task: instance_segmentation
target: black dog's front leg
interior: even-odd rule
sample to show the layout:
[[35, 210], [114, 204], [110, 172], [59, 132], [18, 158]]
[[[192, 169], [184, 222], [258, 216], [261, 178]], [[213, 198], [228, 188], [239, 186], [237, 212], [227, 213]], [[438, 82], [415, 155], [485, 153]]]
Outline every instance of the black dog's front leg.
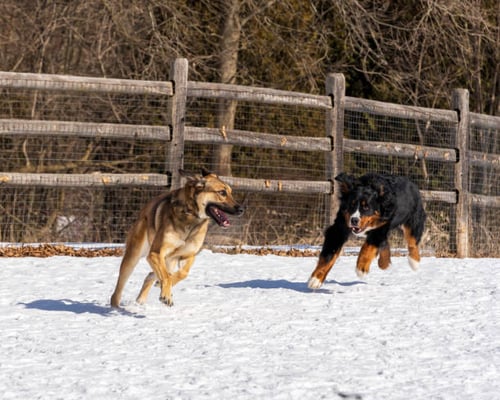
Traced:
[[311, 289], [316, 289], [320, 288], [341, 252], [343, 246], [350, 234], [350, 230], [347, 226], [343, 215], [339, 212], [333, 225], [328, 228], [325, 233], [325, 238], [321, 253], [316, 267], [308, 281], [308, 287]]
[[369, 232], [368, 233], [366, 241], [361, 248], [356, 267], [356, 272], [359, 278], [363, 278], [368, 274], [372, 260], [380, 253], [379, 266], [382, 270], [386, 268], [390, 265], [390, 248], [388, 242], [389, 225], [385, 225], [380, 228]]

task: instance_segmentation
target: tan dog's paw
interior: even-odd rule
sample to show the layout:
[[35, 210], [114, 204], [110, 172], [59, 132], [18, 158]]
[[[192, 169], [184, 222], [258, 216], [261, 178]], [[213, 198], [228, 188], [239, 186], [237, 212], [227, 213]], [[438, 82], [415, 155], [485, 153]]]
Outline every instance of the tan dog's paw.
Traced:
[[160, 302], [164, 303], [166, 306], [171, 307], [174, 305], [172, 298], [165, 297], [161, 297], [161, 295], [159, 298]]

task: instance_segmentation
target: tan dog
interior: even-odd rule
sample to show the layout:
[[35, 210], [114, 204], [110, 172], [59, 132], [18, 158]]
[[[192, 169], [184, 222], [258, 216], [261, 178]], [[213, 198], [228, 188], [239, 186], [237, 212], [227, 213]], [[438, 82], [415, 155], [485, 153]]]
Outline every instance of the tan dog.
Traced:
[[160, 301], [172, 307], [172, 287], [180, 281], [187, 277], [196, 255], [201, 250], [207, 231], [210, 218], [223, 228], [227, 228], [230, 224], [224, 212], [239, 215], [243, 214], [243, 208], [233, 199], [231, 188], [210, 172], [203, 170], [201, 175], [190, 175], [180, 170], [182, 176], [188, 179], [184, 187], [161, 195], [153, 199], [141, 210], [139, 218], [133, 226], [127, 237], [125, 253], [121, 265], [115, 290], [111, 298], [111, 306], [118, 307], [124, 287], [140, 258], [147, 255], [147, 260], [153, 271], [147, 276], [137, 299], [138, 303], [143, 304], [154, 282], [158, 280], [161, 288]]

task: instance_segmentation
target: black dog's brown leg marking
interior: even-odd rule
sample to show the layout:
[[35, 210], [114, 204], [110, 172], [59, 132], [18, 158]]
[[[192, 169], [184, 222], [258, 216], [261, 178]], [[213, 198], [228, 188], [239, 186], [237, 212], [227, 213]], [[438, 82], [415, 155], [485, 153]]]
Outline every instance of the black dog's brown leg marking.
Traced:
[[360, 253], [358, 257], [356, 269], [357, 276], [361, 278], [365, 277], [369, 273], [370, 265], [374, 258], [376, 257], [378, 250], [377, 246], [365, 242], [361, 248]]
[[388, 243], [387, 245], [383, 246], [379, 249], [379, 254], [378, 265], [380, 269], [384, 270], [388, 268], [390, 266], [391, 262], [390, 247]]
[[308, 282], [308, 287], [311, 289], [316, 289], [320, 288], [329, 272], [341, 253], [342, 247], [349, 237], [350, 231], [346, 224], [344, 216], [339, 212], [333, 225], [328, 228], [325, 233], [325, 239], [316, 268], [311, 275]]
[[407, 242], [409, 254], [408, 259], [410, 266], [413, 270], [417, 270], [419, 268], [420, 260], [420, 256], [418, 246], [418, 241], [413, 234], [411, 228], [403, 224], [403, 231], [406, 242]]
[[341, 250], [340, 248], [335, 254], [328, 258], [320, 255], [317, 265], [310, 278], [308, 282], [308, 287], [311, 289], [316, 289], [320, 288], [329, 272], [333, 266], [340, 254]]

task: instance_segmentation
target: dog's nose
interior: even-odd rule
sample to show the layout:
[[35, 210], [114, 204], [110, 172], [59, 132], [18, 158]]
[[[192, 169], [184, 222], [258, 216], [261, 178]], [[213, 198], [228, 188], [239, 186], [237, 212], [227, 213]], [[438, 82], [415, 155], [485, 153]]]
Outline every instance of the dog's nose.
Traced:
[[352, 217], [350, 221], [351, 221], [351, 225], [356, 227], [356, 225], [357, 227], [360, 221], [360, 219], [356, 217]]

